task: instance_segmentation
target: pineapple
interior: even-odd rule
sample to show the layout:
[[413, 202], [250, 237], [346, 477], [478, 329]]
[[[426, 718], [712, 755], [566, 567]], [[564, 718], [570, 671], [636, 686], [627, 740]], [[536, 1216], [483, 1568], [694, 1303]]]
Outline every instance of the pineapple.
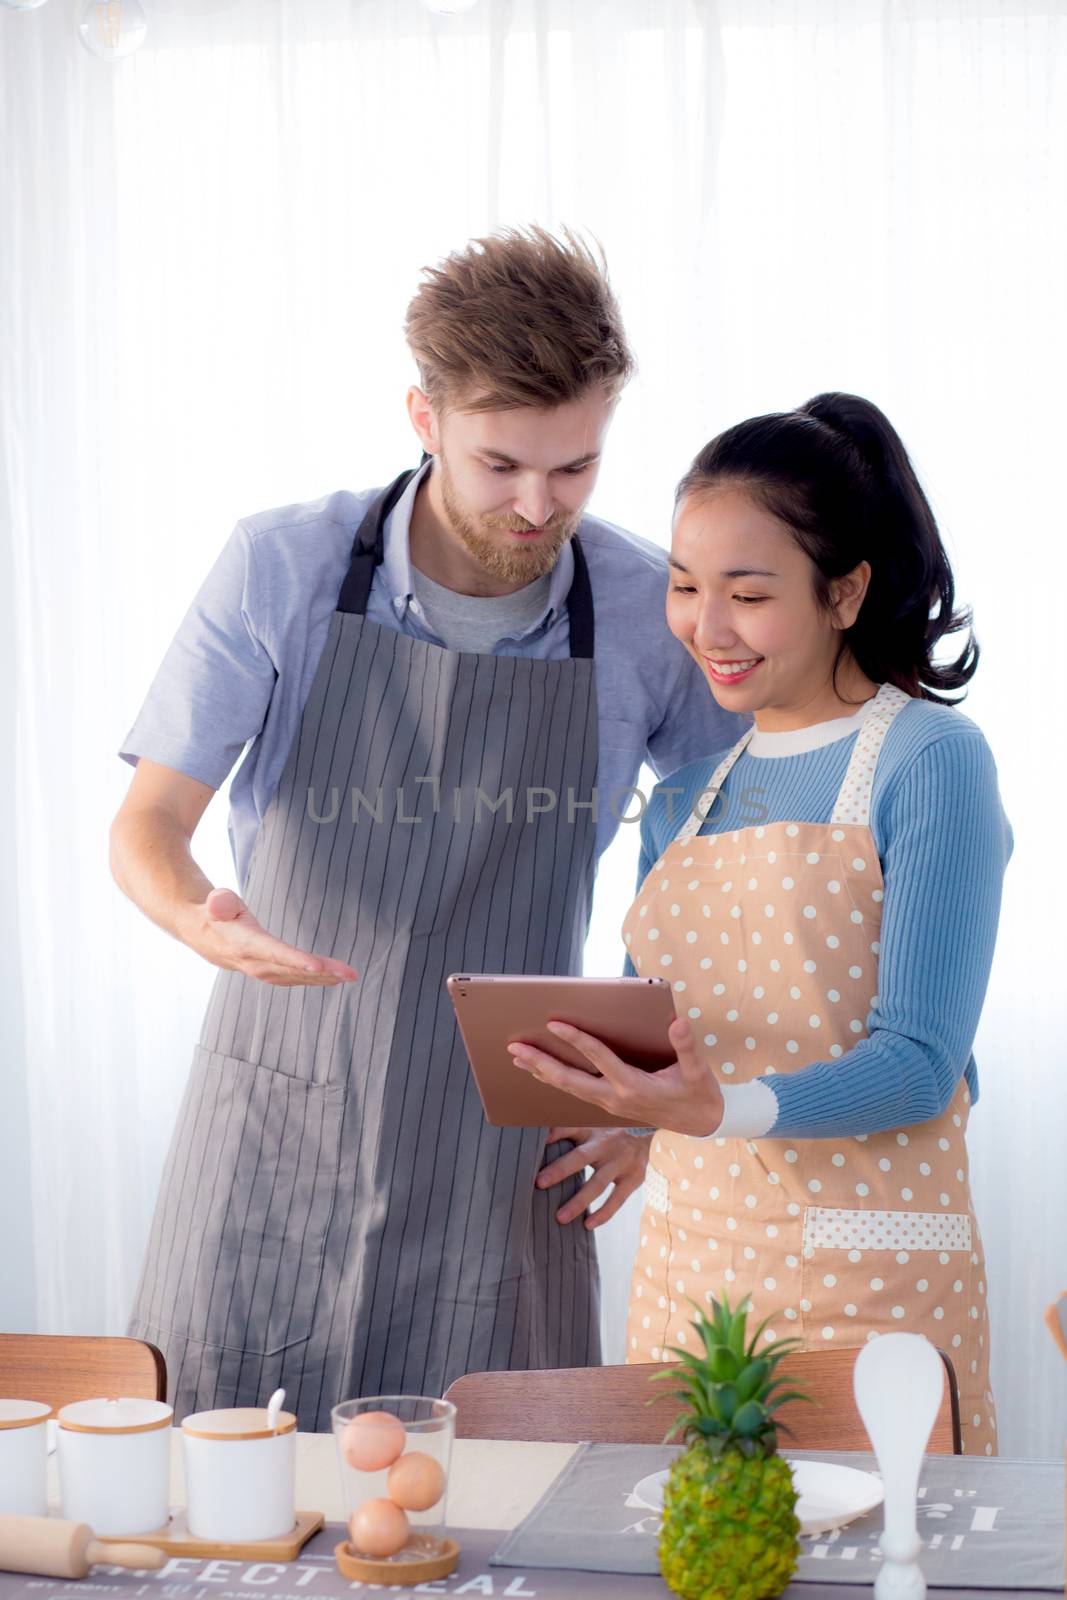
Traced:
[[775, 1374], [782, 1357], [802, 1342], [796, 1338], [758, 1345], [767, 1321], [757, 1328], [746, 1345], [747, 1297], [732, 1311], [725, 1296], [709, 1317], [698, 1307], [693, 1325], [703, 1346], [702, 1354], [674, 1347], [681, 1366], [654, 1376], [682, 1385], [673, 1392], [684, 1406], [666, 1439], [681, 1431], [688, 1448], [673, 1462], [666, 1481], [659, 1551], [661, 1571], [670, 1588], [687, 1600], [769, 1600], [784, 1591], [797, 1565], [799, 1523], [795, 1513], [797, 1499], [789, 1466], [777, 1452], [777, 1427], [772, 1413], [788, 1399], [809, 1399]]

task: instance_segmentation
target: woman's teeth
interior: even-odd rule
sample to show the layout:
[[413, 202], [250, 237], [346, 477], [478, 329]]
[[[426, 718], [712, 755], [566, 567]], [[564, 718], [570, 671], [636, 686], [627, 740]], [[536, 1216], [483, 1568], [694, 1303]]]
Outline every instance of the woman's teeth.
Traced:
[[715, 672], [725, 676], [736, 675], [749, 670], [756, 665], [761, 658], [754, 658], [747, 661], [726, 663], [714, 662], [709, 663]]

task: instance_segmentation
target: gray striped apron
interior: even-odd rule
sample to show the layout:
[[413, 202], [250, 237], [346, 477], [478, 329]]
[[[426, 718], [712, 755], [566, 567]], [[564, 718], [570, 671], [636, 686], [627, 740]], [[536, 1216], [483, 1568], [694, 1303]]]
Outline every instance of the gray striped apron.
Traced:
[[593, 1236], [579, 1222], [561, 1227], [554, 1214], [580, 1180], [540, 1192], [533, 1183], [546, 1158], [545, 1129], [495, 1129], [486, 1123], [443, 982], [452, 971], [579, 973], [595, 874], [595, 821], [587, 801], [596, 782], [597, 729], [591, 587], [578, 538], [569, 608], [571, 659], [547, 661], [454, 652], [366, 620], [373, 571], [383, 556], [383, 521], [408, 483], [406, 473], [378, 497], [361, 526], [295, 742], [254, 844], [243, 897], [260, 923], [290, 944], [352, 963], [360, 979], [333, 988], [275, 987], [226, 970], [217, 977], [167, 1160], [129, 1331], [163, 1349], [175, 1413], [260, 1402], [282, 1385], [303, 1429], [328, 1430], [330, 1406], [345, 1398], [400, 1392], [437, 1395], [465, 1371], [579, 1365], [599, 1362], [598, 1283]]

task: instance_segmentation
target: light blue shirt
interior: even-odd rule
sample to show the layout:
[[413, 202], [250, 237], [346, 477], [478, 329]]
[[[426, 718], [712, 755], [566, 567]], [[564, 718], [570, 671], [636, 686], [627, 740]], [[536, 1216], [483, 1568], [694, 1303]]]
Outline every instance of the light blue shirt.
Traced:
[[[230, 789], [229, 829], [239, 882], [243, 887], [255, 834], [277, 787], [307, 701], [360, 523], [378, 491], [338, 491], [319, 500], [260, 513], [239, 521], [177, 631], [119, 754], [133, 764], [143, 756], [218, 789], [239, 760]], [[578, 530], [589, 571], [595, 615], [595, 672], [599, 725], [597, 852], [604, 852], [625, 814], [636, 825], [643, 809], [640, 797], [628, 796], [646, 759], [659, 777], [738, 737], [746, 722], [719, 709], [699, 668], [668, 631], [664, 611], [668, 572], [665, 551], [602, 520], [584, 516]], [[440, 645], [421, 617], [412, 579], [408, 534], [416, 487], [413, 481], [385, 525], [384, 559], [376, 570], [366, 612], [370, 621]], [[569, 657], [568, 596], [574, 569], [572, 549], [565, 546], [553, 570], [544, 611], [515, 637], [500, 637], [491, 653], [555, 661]]]

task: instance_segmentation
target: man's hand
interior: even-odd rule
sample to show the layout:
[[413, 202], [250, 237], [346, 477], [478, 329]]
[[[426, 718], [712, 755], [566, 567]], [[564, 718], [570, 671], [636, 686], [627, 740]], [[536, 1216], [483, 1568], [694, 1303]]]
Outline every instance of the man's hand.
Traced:
[[689, 1021], [676, 1017], [667, 1034], [678, 1059], [671, 1065], [649, 1073], [622, 1061], [605, 1043], [564, 1022], [550, 1021], [547, 1026], [555, 1035], [584, 1054], [596, 1070], [596, 1074], [570, 1067], [551, 1055], [526, 1044], [515, 1043], [508, 1046], [517, 1066], [531, 1072], [536, 1078], [623, 1118], [631, 1125], [668, 1129], [682, 1134], [705, 1137], [715, 1133], [724, 1118], [724, 1104], [721, 1086], [697, 1049]]
[[651, 1144], [651, 1135], [634, 1135], [623, 1129], [553, 1128], [548, 1133], [548, 1144], [563, 1140], [573, 1141], [574, 1148], [541, 1170], [536, 1180], [538, 1188], [547, 1188], [590, 1167], [594, 1169], [593, 1176], [556, 1212], [556, 1221], [567, 1225], [587, 1210], [610, 1186], [611, 1192], [596, 1211], [587, 1213], [584, 1226], [591, 1231], [610, 1219], [643, 1183]]
[[358, 975], [352, 968], [339, 961], [310, 954], [289, 945], [266, 932], [236, 893], [227, 889], [212, 889], [203, 903], [191, 905], [182, 915], [178, 934], [185, 943], [212, 964], [276, 986], [331, 986], [356, 979]]
[[156, 762], [141, 758], [110, 832], [110, 863], [118, 885], [149, 918], [212, 964], [277, 986], [331, 986], [356, 979], [357, 973], [343, 962], [295, 949], [265, 931], [237, 894], [228, 889], [214, 889], [191, 855], [191, 839], [215, 791], [208, 785]]

